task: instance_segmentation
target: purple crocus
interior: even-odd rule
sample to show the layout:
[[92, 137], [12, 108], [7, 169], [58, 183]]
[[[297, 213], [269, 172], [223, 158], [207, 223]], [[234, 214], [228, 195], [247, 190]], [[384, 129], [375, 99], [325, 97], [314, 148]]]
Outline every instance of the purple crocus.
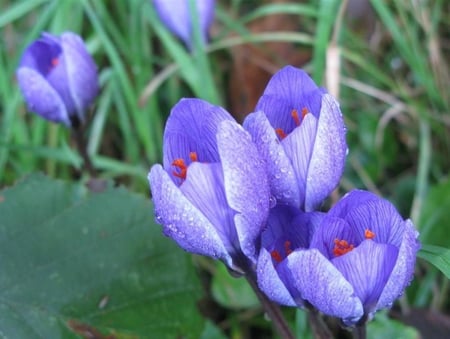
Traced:
[[[190, 0], [153, 0], [153, 4], [159, 17], [169, 30], [183, 41], [190, 50], [193, 44], [193, 19], [190, 10]], [[209, 29], [213, 22], [214, 18], [214, 14], [215, 0], [196, 0], [191, 2], [195, 8], [202, 36], [204, 42], [207, 42]]]
[[87, 51], [84, 43], [78, 35], [70, 32], [66, 32], [58, 36], [48, 33], [42, 33], [41, 37], [29, 45], [22, 55], [17, 72], [17, 77], [20, 89], [28, 105], [28, 109], [51, 121], [71, 126], [84, 121], [87, 108], [92, 104], [98, 92], [98, 85], [97, 68], [92, 58]]
[[285, 204], [300, 208], [306, 211], [312, 211], [316, 209], [338, 184], [343, 172], [347, 148], [345, 137], [345, 128], [343, 118], [337, 101], [322, 88], [319, 88], [305, 72], [291, 66], [286, 66], [274, 75], [269, 82], [253, 113], [248, 116], [244, 122], [244, 127], [250, 132], [267, 164], [271, 190], [278, 203]]
[[157, 222], [162, 224], [164, 233], [175, 240], [186, 251], [211, 257], [222, 260], [228, 267], [237, 272], [245, 272], [249, 266], [256, 263], [260, 233], [268, 215], [269, 205], [269, 188], [265, 171], [258, 152], [249, 135], [225, 110], [199, 99], [182, 99], [172, 110], [165, 127], [163, 147], [164, 157], [162, 166], [158, 164], [153, 166], [149, 174], [149, 178]]
[[[295, 249], [279, 263], [272, 259], [273, 266], [283, 265], [277, 269], [279, 278], [290, 292], [297, 296], [296, 303], [302, 305], [306, 302], [325, 314], [340, 318], [346, 326], [358, 325], [372, 318], [375, 312], [380, 309], [391, 307], [393, 303], [403, 292], [412, 279], [417, 252], [420, 246], [417, 239], [418, 233], [410, 220], [403, 220], [393, 205], [371, 193], [359, 190], [354, 190], [346, 195], [323, 217], [313, 235], [308, 249]], [[264, 283], [264, 275], [270, 265], [265, 258], [260, 258], [258, 265], [258, 273]], [[266, 283], [265, 290], [269, 289], [270, 284]], [[274, 286], [280, 290], [278, 281]]]

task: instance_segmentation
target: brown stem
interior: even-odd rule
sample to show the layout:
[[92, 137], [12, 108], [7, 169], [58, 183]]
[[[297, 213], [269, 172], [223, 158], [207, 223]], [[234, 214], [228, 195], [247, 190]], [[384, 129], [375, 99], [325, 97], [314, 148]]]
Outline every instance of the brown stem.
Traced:
[[279, 306], [268, 299], [266, 295], [260, 290], [257, 284], [255, 274], [246, 274], [247, 280], [252, 288], [255, 292], [263, 307], [268, 316], [271, 320], [276, 330], [282, 339], [295, 339], [294, 335], [289, 327]]
[[311, 309], [308, 314], [308, 319], [315, 339], [333, 339], [333, 336], [328, 327], [325, 323], [323, 319], [320, 315], [317, 310], [313, 309]]
[[82, 124], [75, 124], [72, 129], [72, 135], [74, 140], [76, 144], [77, 149], [83, 160], [83, 167], [89, 174], [93, 179], [94, 178], [98, 175], [93, 165], [90, 157], [87, 152], [87, 146], [85, 142], [85, 140], [83, 136], [83, 129]]
[[366, 339], [366, 326], [364, 322], [362, 325], [356, 327], [353, 331], [353, 338], [356, 339]]

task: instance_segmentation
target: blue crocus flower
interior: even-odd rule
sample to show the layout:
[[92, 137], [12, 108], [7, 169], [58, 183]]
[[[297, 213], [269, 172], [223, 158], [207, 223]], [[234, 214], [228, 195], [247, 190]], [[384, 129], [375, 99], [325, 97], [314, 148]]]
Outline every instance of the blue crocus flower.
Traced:
[[343, 172], [347, 148], [345, 137], [345, 130], [344, 121], [337, 101], [322, 88], [319, 88], [305, 72], [291, 66], [286, 66], [274, 75], [269, 82], [253, 113], [248, 116], [244, 122], [244, 127], [251, 133], [264, 159], [266, 159], [271, 190], [278, 203], [285, 204], [300, 208], [305, 211], [312, 211], [316, 209], [338, 184]]
[[87, 51], [84, 43], [78, 35], [70, 32], [66, 32], [58, 36], [47, 33], [43, 33], [40, 38], [29, 45], [22, 55], [17, 72], [18, 83], [30, 111], [34, 112], [48, 120], [70, 126], [84, 121], [87, 108], [92, 104], [98, 93], [98, 82], [97, 69], [94, 61]]
[[[153, 0], [153, 4], [159, 17], [169, 30], [183, 41], [190, 50], [193, 44], [193, 31], [193, 18], [191, 17], [189, 0]], [[214, 20], [214, 14], [215, 0], [196, 0], [193, 1], [198, 19], [203, 40], [206, 43], [208, 39], [208, 32]]]
[[175, 240], [186, 251], [211, 257], [222, 260], [228, 267], [237, 272], [244, 273], [250, 265], [255, 265], [257, 257], [261, 230], [265, 223], [269, 208], [269, 188], [266, 173], [258, 152], [248, 133], [223, 109], [199, 99], [182, 99], [172, 110], [165, 127], [163, 149], [164, 154], [163, 165], [154, 165], [149, 174], [149, 178], [157, 222], [162, 224], [164, 233]]
[[[300, 307], [306, 302], [325, 314], [340, 318], [345, 326], [353, 326], [371, 319], [377, 310], [391, 307], [394, 301], [401, 295], [413, 276], [416, 254], [419, 249], [418, 234], [410, 220], [404, 220], [391, 203], [367, 191], [354, 190], [346, 195], [323, 217], [313, 235], [308, 249], [295, 249], [279, 263], [272, 261], [275, 267], [282, 264], [278, 271], [280, 280], [301, 299]], [[267, 270], [262, 261], [258, 274], [263, 275]]]

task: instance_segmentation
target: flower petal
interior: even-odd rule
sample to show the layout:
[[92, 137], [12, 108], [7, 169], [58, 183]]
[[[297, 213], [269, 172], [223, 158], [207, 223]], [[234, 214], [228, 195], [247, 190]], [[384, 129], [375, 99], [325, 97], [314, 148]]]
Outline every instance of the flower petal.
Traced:
[[334, 258], [332, 261], [336, 268], [341, 272], [348, 282], [353, 286], [355, 293], [359, 298], [363, 304], [364, 308], [366, 314], [371, 312], [374, 308], [390, 274], [397, 258], [398, 250], [395, 246], [377, 243], [371, 240], [364, 240], [358, 247], [344, 255]]
[[282, 305], [291, 306], [297, 306], [291, 295], [280, 278], [273, 264], [271, 255], [267, 250], [263, 248], [260, 253], [258, 258], [257, 269], [257, 275], [258, 285], [261, 290], [272, 300]]
[[92, 104], [98, 93], [99, 88], [96, 64], [91, 56], [87, 51], [86, 47], [83, 41], [78, 35], [68, 32], [61, 34], [61, 44], [63, 51], [63, 55], [65, 60], [66, 74], [71, 97], [73, 100], [75, 108], [74, 112], [82, 122], [85, 120], [84, 116], [87, 108]]
[[403, 291], [413, 278], [414, 269], [417, 252], [420, 248], [420, 244], [417, 239], [419, 233], [415, 230], [414, 226], [410, 220], [405, 220], [405, 229], [395, 265], [383, 290], [376, 305], [375, 310], [391, 306], [394, 300], [400, 296]]
[[224, 261], [229, 267], [233, 267], [233, 262], [215, 228], [203, 214], [185, 197], [166, 172], [161, 165], [157, 164], [152, 167], [148, 177], [151, 188], [155, 210], [156, 220], [161, 223], [165, 234], [173, 239], [185, 250], [193, 253], [210, 256], [217, 259]]
[[323, 201], [337, 186], [342, 175], [344, 169], [347, 146], [345, 138], [345, 127], [343, 118], [337, 102], [331, 95], [325, 94], [322, 99], [322, 104], [317, 129], [316, 136], [309, 166], [306, 182], [305, 210], [310, 211], [316, 209]]
[[265, 161], [270, 185], [271, 189], [271, 193], [280, 204], [288, 204], [296, 207], [300, 206], [300, 194], [295, 173], [290, 160], [287, 156], [283, 147], [279, 141], [277, 136], [272, 126], [263, 112], [258, 112], [249, 114], [244, 122], [244, 127], [251, 134], [261, 156]]
[[299, 250], [295, 251], [286, 258], [288, 267], [291, 273], [291, 283], [300, 293], [303, 299], [308, 301], [320, 311], [328, 315], [340, 318], [348, 325], [356, 323], [363, 315], [363, 307], [359, 298], [355, 295], [353, 287], [333, 265], [315, 248], [310, 250]]
[[59, 123], [63, 123], [69, 127], [71, 124], [66, 108], [58, 93], [55, 90], [42, 75], [33, 69], [26, 67], [20, 67], [17, 72], [17, 78], [19, 86], [27, 104], [29, 110], [38, 114], [48, 120]]
[[229, 206], [236, 211], [235, 220], [236, 229], [243, 253], [248, 257], [256, 262], [256, 240], [259, 236], [268, 216], [270, 194], [266, 171], [263, 161], [249, 133], [244, 130], [239, 124], [233, 121], [224, 121], [219, 126], [217, 137], [217, 142], [221, 163], [223, 168], [224, 182], [226, 195]]
[[184, 159], [187, 165], [191, 162], [189, 158], [190, 152], [197, 152], [199, 162], [219, 162], [219, 158], [216, 139], [217, 129], [220, 122], [226, 120], [234, 120], [230, 114], [221, 107], [212, 105], [202, 99], [188, 99], [181, 99], [172, 109], [165, 128], [163, 149], [164, 155], [163, 163], [166, 170], [172, 173], [170, 169], [174, 160], [179, 158]]

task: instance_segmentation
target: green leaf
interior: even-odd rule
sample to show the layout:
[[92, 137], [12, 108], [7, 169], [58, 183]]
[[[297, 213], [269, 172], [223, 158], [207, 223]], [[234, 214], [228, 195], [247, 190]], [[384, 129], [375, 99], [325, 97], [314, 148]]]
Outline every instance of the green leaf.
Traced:
[[420, 335], [416, 329], [412, 327], [406, 325], [398, 321], [388, 318], [386, 311], [376, 313], [374, 320], [368, 323], [367, 328], [367, 339], [384, 339], [388, 338], [409, 339], [416, 339], [420, 338]]
[[422, 247], [417, 256], [427, 261], [437, 267], [446, 277], [450, 279], [450, 249], [437, 246], [422, 244]]
[[159, 226], [154, 224], [151, 202], [147, 198], [129, 192], [122, 188], [111, 188], [102, 193], [90, 194], [83, 187], [54, 180], [35, 173], [15, 186], [0, 192], [0, 325], [2, 338], [79, 338], [80, 336], [101, 338], [112, 335], [117, 338], [173, 338], [178, 337], [195, 338], [199, 337], [204, 325], [195, 305], [199, 294], [199, 284], [188, 255], [176, 247], [172, 241], [164, 237]]
[[254, 307], [259, 305], [258, 299], [246, 279], [232, 277], [224, 265], [219, 264], [213, 277], [212, 286], [212, 295], [217, 302], [223, 306], [232, 309], [238, 309]]

